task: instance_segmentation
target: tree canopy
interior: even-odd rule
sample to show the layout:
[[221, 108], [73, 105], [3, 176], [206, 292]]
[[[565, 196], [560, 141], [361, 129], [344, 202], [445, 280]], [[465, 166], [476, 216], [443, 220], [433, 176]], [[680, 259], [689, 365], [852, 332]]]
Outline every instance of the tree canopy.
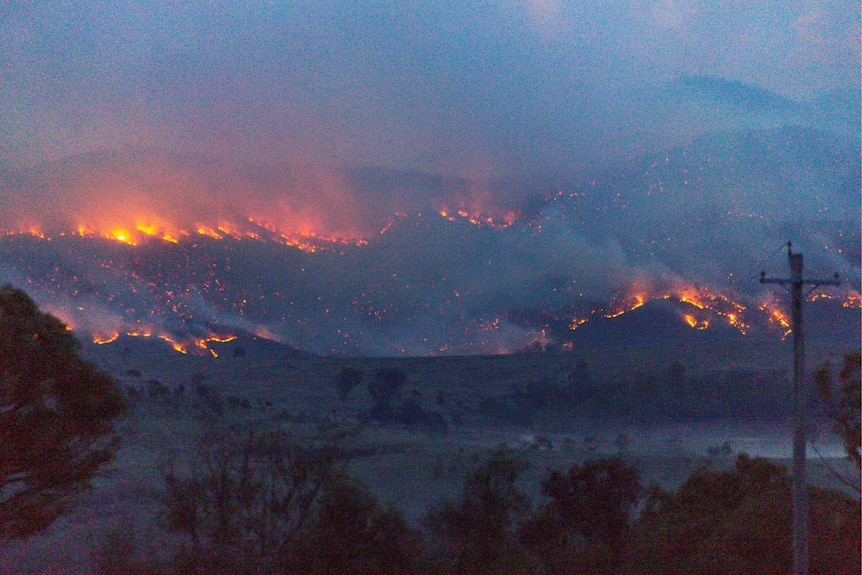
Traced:
[[0, 287], [0, 538], [22, 538], [40, 531], [65, 512], [71, 499], [88, 486], [100, 466], [112, 459], [118, 444], [111, 422], [125, 411], [122, 395], [114, 379], [91, 363], [79, 358], [79, 344], [68, 327], [55, 317], [39, 310], [37, 304], [22, 290], [6, 284]]
[[842, 367], [838, 375], [837, 389], [833, 390], [833, 376], [831, 364], [826, 363], [816, 374], [815, 379], [822, 398], [830, 403], [828, 407], [829, 414], [833, 420], [833, 431], [841, 437], [848, 457], [859, 468], [862, 464], [862, 456], [860, 456], [860, 444], [862, 444], [862, 422], [860, 422], [860, 409], [862, 390], [860, 386], [860, 371], [862, 371], [862, 353], [858, 350], [845, 354]]

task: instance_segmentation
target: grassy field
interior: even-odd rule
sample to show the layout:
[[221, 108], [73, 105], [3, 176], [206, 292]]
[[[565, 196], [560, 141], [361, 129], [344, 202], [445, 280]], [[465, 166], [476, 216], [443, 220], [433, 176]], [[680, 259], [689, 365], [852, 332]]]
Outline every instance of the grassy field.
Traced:
[[[566, 412], [551, 405], [537, 411], [526, 426], [499, 420], [493, 414], [494, 400], [511, 398], [512, 391], [538, 382], [565, 382], [583, 359], [576, 353], [542, 353], [508, 356], [376, 359], [316, 358], [271, 345], [246, 345], [241, 355], [226, 345], [218, 358], [180, 355], [150, 341], [136, 341], [86, 348], [87, 355], [110, 372], [132, 393], [131, 412], [118, 426], [124, 442], [117, 458], [71, 512], [35, 538], [0, 545], [0, 574], [43, 573], [83, 574], [93, 571], [92, 557], [104, 533], [118, 525], [135, 529], [140, 547], [161, 554], [171, 541], [156, 527], [162, 485], [161, 471], [169, 460], [182, 461], [191, 454], [201, 433], [215, 428], [258, 429], [277, 427], [301, 437], [312, 435], [321, 422], [353, 427], [373, 402], [365, 384], [379, 368], [397, 368], [407, 376], [400, 395], [442, 415], [449, 429], [446, 433], [368, 422], [350, 442], [349, 473], [368, 484], [377, 497], [400, 508], [409, 522], [416, 522], [430, 506], [458, 495], [465, 475], [502, 444], [516, 451], [530, 464], [522, 479], [525, 489], [537, 498], [539, 482], [551, 469], [562, 469], [588, 458], [620, 454], [636, 465], [644, 481], [675, 489], [698, 465], [731, 466], [735, 454], [742, 451], [784, 460], [791, 454], [787, 421], [727, 420], [652, 423], [597, 419], [589, 413]], [[826, 464], [848, 471], [835, 439], [823, 431], [815, 439], [826, 459], [811, 459], [811, 482], [834, 484]], [[334, 382], [346, 366], [363, 371], [366, 379], [344, 399], [340, 399]], [[636, 369], [638, 359], [597, 358], [588, 363], [593, 372]], [[206, 400], [195, 390], [203, 385], [216, 400]], [[148, 391], [157, 386], [166, 393], [151, 399]]]

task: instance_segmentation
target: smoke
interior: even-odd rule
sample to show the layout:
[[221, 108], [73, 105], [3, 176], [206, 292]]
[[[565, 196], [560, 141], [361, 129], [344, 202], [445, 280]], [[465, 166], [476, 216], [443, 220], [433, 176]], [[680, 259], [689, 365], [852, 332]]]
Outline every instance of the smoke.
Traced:
[[[580, 181], [529, 180], [489, 181], [377, 168], [345, 169], [235, 164], [155, 153], [79, 159], [4, 180], [19, 194], [2, 196], [6, 230], [27, 229], [28, 217], [52, 240], [18, 234], [3, 237], [2, 276], [33, 292], [38, 301], [80, 331], [103, 335], [130, 331], [159, 333], [172, 340], [201, 338], [217, 326], [261, 334], [309, 351], [363, 354], [495, 353], [561, 341], [574, 321], [613, 314], [652, 298], [698, 299], [724, 314], [753, 314], [768, 294], [757, 279], [761, 268], [774, 275], [786, 271], [780, 247], [789, 239], [806, 255], [806, 268], [817, 278], [839, 272], [859, 291], [859, 145], [826, 133], [796, 128], [716, 135], [649, 155], [629, 165]], [[178, 237], [177, 243], [154, 238], [134, 246], [70, 233], [82, 226], [95, 232], [153, 223]], [[258, 237], [225, 234], [219, 239], [194, 231], [201, 223], [215, 228], [224, 222], [259, 232]], [[338, 240], [316, 244], [317, 252], [305, 251], [269, 240], [296, 234]], [[502, 216], [520, 214], [511, 224]]]

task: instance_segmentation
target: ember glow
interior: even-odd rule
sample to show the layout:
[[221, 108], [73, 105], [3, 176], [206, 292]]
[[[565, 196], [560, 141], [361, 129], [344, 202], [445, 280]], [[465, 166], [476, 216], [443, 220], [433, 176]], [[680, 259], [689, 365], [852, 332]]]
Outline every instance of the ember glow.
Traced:
[[776, 249], [792, 239], [814, 274], [840, 273], [857, 296], [811, 302], [852, 312], [859, 309], [860, 109], [859, 1], [767, 3], [753, 7], [723, 1], [695, 11], [679, 3], [583, 2], [560, 1], [417, 3], [408, 9], [379, 2], [302, 3], [282, 9], [263, 4], [150, 2], [145, 10], [124, 0], [96, 4], [71, 0], [0, 8], [0, 61], [4, 62], [0, 131], [0, 234], [0, 275], [74, 322], [77, 331], [104, 338], [149, 327], [191, 353], [212, 329], [271, 333], [289, 345], [319, 353], [386, 354], [484, 353], [563, 345], [597, 327], [665, 309], [695, 340], [728, 329], [736, 334], [784, 333], [781, 294], [768, 292], [755, 279], [762, 268], [777, 274], [786, 267]]
[[91, 336], [93, 343], [100, 345], [110, 344], [116, 341], [121, 337], [144, 338], [156, 338], [167, 343], [176, 351], [183, 354], [218, 356], [217, 352], [210, 347], [210, 343], [226, 343], [236, 340], [236, 336], [228, 333], [213, 333], [198, 337], [188, 336], [184, 337], [153, 329], [137, 330], [133, 329], [122, 333], [118, 331], [108, 334], [95, 334]]
[[[4, 232], [10, 255], [20, 254], [5, 264], [24, 274], [28, 285], [63, 298], [59, 315], [97, 344], [110, 344], [125, 336], [159, 339], [181, 353], [217, 356], [213, 344], [233, 341], [241, 331], [323, 353], [419, 354], [505, 353], [527, 348], [570, 347], [569, 338], [592, 325], [616, 321], [645, 307], [667, 302], [681, 325], [702, 332], [725, 325], [744, 337], [757, 328], [783, 340], [789, 333], [789, 320], [781, 294], [685, 280], [681, 275], [635, 267], [620, 267], [615, 281], [597, 285], [595, 295], [577, 289], [594, 276], [576, 265], [570, 280], [548, 284], [544, 277], [561, 273], [570, 258], [577, 263], [583, 250], [549, 251], [544, 246], [565, 246], [572, 233], [560, 224], [559, 197], [553, 198], [550, 211], [528, 220], [512, 216], [504, 221], [463, 212], [451, 217], [445, 210], [428, 216], [393, 213], [388, 224], [365, 239], [348, 234], [320, 234], [308, 223], [296, 226], [296, 231], [281, 230], [268, 219], [226, 219], [180, 227], [163, 214], [130, 219], [134, 224], [79, 224], [75, 230], [46, 234], [43, 226], [22, 227]], [[831, 292], [811, 294], [812, 302], [831, 302], [859, 310], [859, 290], [848, 286]], [[533, 316], [508, 309], [523, 286], [526, 281], [528, 299], [545, 299], [543, 312]], [[39, 252], [49, 261], [66, 262], [44, 269]], [[477, 284], [474, 277], [492, 278], [489, 283]]]
[[460, 219], [468, 221], [473, 224], [481, 226], [487, 226], [497, 228], [504, 228], [512, 225], [522, 217], [520, 214], [514, 211], [504, 212], [497, 215], [492, 215], [480, 211], [472, 212], [462, 209], [455, 210], [454, 212], [444, 208], [439, 211], [440, 216], [454, 222]]
[[[638, 309], [650, 301], [663, 300], [669, 300], [690, 305], [700, 310], [707, 310], [744, 335], [749, 327], [742, 318], [748, 307], [737, 300], [745, 296], [737, 296], [736, 300], [727, 295], [716, 292], [708, 287], [678, 282], [671, 287], [665, 288], [657, 288], [650, 291], [643, 291], [617, 299], [608, 309], [602, 312], [602, 317], [609, 319], [617, 318], [628, 312]], [[693, 314], [683, 314], [683, 320], [693, 328], [706, 329], [710, 322], [706, 319], [697, 319]], [[576, 320], [578, 326], [582, 324], [587, 320]], [[642, 285], [638, 288], [644, 290]]]
[[[99, 238], [111, 240], [133, 246], [152, 240], [158, 240], [175, 244], [181, 241], [201, 236], [216, 240], [228, 238], [240, 240], [272, 241], [308, 252], [315, 252], [322, 249], [334, 249], [351, 245], [355, 246], [367, 243], [366, 239], [331, 236], [327, 238], [305, 227], [305, 231], [299, 232], [284, 231], [271, 224], [249, 218], [245, 221], [238, 223], [222, 221], [213, 226], [196, 222], [191, 229], [183, 229], [173, 225], [158, 225], [139, 223], [133, 227], [107, 226], [100, 228], [82, 224], [77, 227], [77, 235], [86, 238]], [[27, 231], [33, 235], [44, 238], [49, 237], [39, 232]]]

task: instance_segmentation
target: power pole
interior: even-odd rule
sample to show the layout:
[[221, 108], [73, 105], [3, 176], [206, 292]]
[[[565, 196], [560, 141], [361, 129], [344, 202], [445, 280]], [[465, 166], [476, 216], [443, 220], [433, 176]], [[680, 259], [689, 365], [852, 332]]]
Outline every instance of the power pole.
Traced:
[[793, 253], [791, 241], [787, 243], [790, 279], [767, 278], [765, 272], [761, 272], [760, 283], [769, 284], [791, 285], [791, 328], [793, 335], [793, 389], [792, 393], [793, 411], [792, 415], [793, 447], [793, 467], [792, 490], [793, 516], [793, 575], [808, 575], [808, 502], [806, 481], [805, 399], [802, 394], [805, 370], [804, 363], [803, 317], [802, 308], [804, 299], [802, 293], [803, 285], [810, 285], [813, 289], [820, 285], [839, 285], [838, 275], [830, 279], [803, 279], [803, 257], [801, 253]]

